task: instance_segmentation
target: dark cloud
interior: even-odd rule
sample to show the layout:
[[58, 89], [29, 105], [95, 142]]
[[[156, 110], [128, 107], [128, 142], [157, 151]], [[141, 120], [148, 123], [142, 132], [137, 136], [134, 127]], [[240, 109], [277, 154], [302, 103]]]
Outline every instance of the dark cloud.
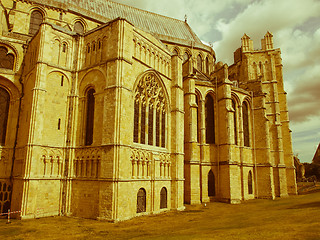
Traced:
[[320, 117], [320, 77], [319, 75], [318, 77], [306, 80], [308, 81], [303, 81], [295, 86], [293, 91], [289, 94], [288, 99], [288, 105], [291, 122], [301, 122], [308, 121], [311, 117], [316, 116]]

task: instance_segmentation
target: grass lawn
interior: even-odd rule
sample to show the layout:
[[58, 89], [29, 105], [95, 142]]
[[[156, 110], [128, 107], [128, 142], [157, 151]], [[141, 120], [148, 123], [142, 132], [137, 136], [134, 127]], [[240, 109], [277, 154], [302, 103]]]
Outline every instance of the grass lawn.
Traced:
[[320, 192], [315, 193], [295, 196], [288, 198], [272, 200], [251, 200], [238, 205], [233, 205], [215, 202], [207, 204], [206, 207], [200, 205], [194, 206], [187, 206], [186, 210], [182, 212], [173, 211], [157, 215], [139, 217], [124, 222], [116, 223], [111, 223], [93, 220], [63, 217], [55, 217], [21, 221], [13, 219], [11, 224], [6, 224], [6, 219], [0, 219], [0, 239], [22, 239], [26, 240], [33, 239], [84, 239], [88, 240], [95, 239], [224, 239], [222, 240], [233, 239], [237, 240], [246, 239], [253, 239], [258, 240], [262, 239], [291, 240], [320, 240]]

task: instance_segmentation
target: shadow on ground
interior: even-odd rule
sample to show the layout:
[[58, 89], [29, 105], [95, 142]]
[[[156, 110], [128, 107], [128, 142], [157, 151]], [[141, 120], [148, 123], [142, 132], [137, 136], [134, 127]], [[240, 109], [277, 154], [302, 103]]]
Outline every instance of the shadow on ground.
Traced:
[[316, 201], [318, 202], [313, 202], [309, 203], [296, 205], [289, 208], [287, 209], [298, 209], [313, 208], [320, 208], [320, 201]]

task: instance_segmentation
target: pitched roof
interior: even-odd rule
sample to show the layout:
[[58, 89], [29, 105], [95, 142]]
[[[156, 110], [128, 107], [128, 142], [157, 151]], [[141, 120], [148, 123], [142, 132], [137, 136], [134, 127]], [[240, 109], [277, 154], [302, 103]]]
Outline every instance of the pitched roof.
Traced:
[[313, 163], [320, 164], [320, 144], [319, 144], [314, 156], [312, 161]]
[[[162, 40], [176, 42], [177, 39], [182, 40], [182, 43], [190, 45], [193, 41], [194, 46], [208, 49], [208, 46], [204, 45], [186, 22], [136, 8], [108, 0], [30, 0], [33, 2], [63, 9], [67, 11], [75, 12], [101, 21], [104, 17], [105, 22], [106, 21], [115, 19], [119, 17], [124, 18], [136, 26], [147, 32], [154, 34]], [[98, 19], [100, 15], [102, 18]]]

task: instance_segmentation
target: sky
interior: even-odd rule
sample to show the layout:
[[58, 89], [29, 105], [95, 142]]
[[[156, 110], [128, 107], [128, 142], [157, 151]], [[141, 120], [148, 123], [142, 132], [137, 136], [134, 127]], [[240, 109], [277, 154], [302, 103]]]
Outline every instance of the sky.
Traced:
[[246, 33], [254, 42], [254, 49], [261, 49], [260, 42], [268, 30], [274, 35], [274, 47], [281, 49], [283, 65], [285, 90], [287, 94], [290, 122], [290, 127], [292, 131], [293, 151], [299, 158], [301, 162], [311, 162], [320, 141], [320, 0], [203, 0], [199, 1], [191, 0], [163, 0], [159, 1], [149, 0], [112, 0], [114, 1], [174, 18], [183, 20], [187, 15], [187, 22], [202, 41], [212, 44], [216, 53], [217, 61], [221, 61], [230, 65], [233, 63], [233, 52], [241, 46], [241, 37]]

